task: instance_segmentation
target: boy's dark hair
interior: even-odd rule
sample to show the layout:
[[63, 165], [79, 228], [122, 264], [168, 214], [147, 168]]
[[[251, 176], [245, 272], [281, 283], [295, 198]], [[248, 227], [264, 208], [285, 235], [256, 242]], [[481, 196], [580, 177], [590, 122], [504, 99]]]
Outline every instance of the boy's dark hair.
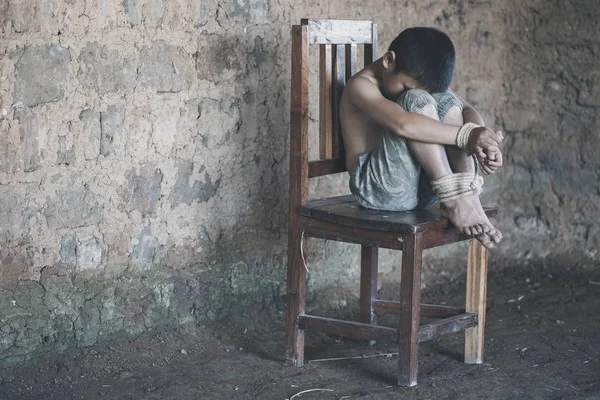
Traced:
[[396, 72], [403, 72], [416, 79], [432, 92], [442, 92], [447, 90], [453, 77], [455, 66], [455, 50], [451, 39], [444, 33], [436, 28], [426, 27], [414, 27], [402, 31], [391, 43], [388, 50], [396, 52]]

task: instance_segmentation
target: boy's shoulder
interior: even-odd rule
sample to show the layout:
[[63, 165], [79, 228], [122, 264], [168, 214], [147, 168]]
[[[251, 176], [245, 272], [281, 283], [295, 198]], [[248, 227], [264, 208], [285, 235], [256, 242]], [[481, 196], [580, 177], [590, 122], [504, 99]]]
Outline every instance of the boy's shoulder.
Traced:
[[346, 84], [344, 90], [343, 95], [348, 97], [351, 100], [359, 98], [368, 97], [376, 95], [382, 95], [377, 80], [372, 76], [361, 71], [350, 78]]

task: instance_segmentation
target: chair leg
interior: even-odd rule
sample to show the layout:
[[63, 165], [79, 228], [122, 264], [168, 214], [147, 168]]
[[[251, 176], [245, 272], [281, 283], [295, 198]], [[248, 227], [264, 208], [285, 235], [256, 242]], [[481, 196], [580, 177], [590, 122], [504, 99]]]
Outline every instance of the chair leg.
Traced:
[[373, 307], [373, 301], [377, 296], [378, 261], [378, 246], [371, 246], [361, 245], [361, 269], [360, 292], [360, 322], [370, 324], [376, 324], [376, 318]]
[[302, 259], [301, 248], [302, 235], [300, 229], [294, 229], [290, 228], [288, 235], [288, 258], [287, 281], [286, 329], [286, 362], [296, 366], [302, 366], [304, 361], [304, 331], [298, 327], [298, 316], [305, 313], [305, 308], [306, 268], [305, 270]]
[[398, 385], [403, 386], [415, 386], [417, 383], [417, 374], [418, 336], [420, 321], [420, 295], [422, 251], [422, 238], [421, 234], [414, 234], [406, 237], [402, 254], [401, 288], [400, 297], [401, 308], [400, 313], [399, 342], [399, 356]]
[[466, 312], [474, 312], [478, 314], [478, 325], [474, 327], [466, 329], [465, 334], [465, 363], [470, 364], [481, 364], [483, 360], [484, 336], [486, 309], [487, 276], [488, 260], [488, 251], [478, 240], [472, 239], [469, 244], [467, 274], [466, 303]]

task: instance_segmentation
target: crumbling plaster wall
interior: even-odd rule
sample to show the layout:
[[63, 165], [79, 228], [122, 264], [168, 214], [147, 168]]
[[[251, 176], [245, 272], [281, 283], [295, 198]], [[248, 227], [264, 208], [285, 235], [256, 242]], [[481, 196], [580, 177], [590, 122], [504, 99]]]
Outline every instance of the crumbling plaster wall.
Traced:
[[[489, 124], [503, 129], [508, 137], [505, 149], [506, 168], [489, 180], [486, 200], [503, 208], [497, 223], [505, 232], [505, 244], [492, 257], [517, 259], [569, 253], [587, 260], [597, 260], [599, 203], [599, 71], [600, 40], [594, 27], [600, 15], [592, 1], [328, 1], [237, 0], [230, 2], [191, 0], [0, 0], [0, 363], [20, 362], [38, 353], [59, 350], [73, 345], [86, 346], [114, 335], [127, 335], [244, 312], [246, 308], [282, 309], [285, 291], [290, 55], [289, 27], [304, 17], [370, 19], [378, 23], [380, 52], [401, 29], [417, 25], [436, 25], [450, 34], [458, 50], [458, 69], [453, 87], [479, 108]], [[353, 285], [357, 274], [355, 246], [310, 241], [308, 247], [311, 287], [316, 292], [335, 285]], [[447, 248], [430, 255], [424, 283], [462, 271], [444, 260], [457, 258]], [[318, 196], [346, 190], [344, 176], [333, 180], [313, 182], [311, 188]], [[382, 275], [397, 273], [398, 256], [382, 252]]]

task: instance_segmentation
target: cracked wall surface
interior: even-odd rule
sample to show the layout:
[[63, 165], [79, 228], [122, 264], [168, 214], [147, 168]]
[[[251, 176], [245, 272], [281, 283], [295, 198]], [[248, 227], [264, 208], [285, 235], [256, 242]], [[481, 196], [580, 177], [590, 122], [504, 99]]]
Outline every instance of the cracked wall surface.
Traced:
[[[115, 335], [128, 335], [242, 313], [249, 307], [282, 310], [285, 292], [290, 56], [290, 27], [304, 17], [370, 19], [379, 24], [379, 54], [403, 28], [420, 25], [438, 26], [452, 37], [457, 48], [458, 65], [453, 87], [481, 111], [488, 124], [506, 132], [505, 167], [498, 175], [487, 179], [485, 201], [502, 207], [497, 225], [505, 232], [505, 243], [491, 257], [513, 259], [563, 255], [598, 261], [600, 202], [600, 160], [597, 143], [600, 138], [600, 38], [596, 26], [600, 11], [591, 0], [555, 0], [329, 1], [237, 0], [230, 2], [191, 0], [0, 0], [0, 363], [17, 363], [41, 353], [92, 344]], [[309, 287], [316, 293], [333, 287], [356, 284], [358, 252], [355, 246], [308, 241]], [[463, 270], [451, 263], [462, 249], [443, 248], [432, 252], [424, 269], [424, 284]], [[347, 176], [310, 182], [314, 197], [347, 192]], [[382, 251], [382, 277], [398, 277], [398, 255]], [[318, 106], [315, 95], [311, 104], [311, 121], [316, 125]]]

